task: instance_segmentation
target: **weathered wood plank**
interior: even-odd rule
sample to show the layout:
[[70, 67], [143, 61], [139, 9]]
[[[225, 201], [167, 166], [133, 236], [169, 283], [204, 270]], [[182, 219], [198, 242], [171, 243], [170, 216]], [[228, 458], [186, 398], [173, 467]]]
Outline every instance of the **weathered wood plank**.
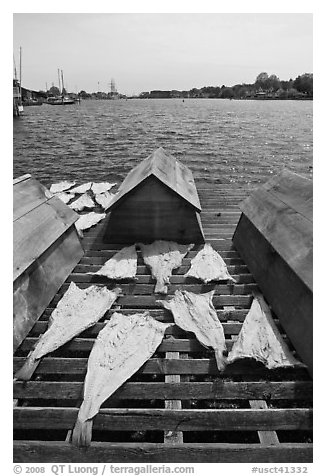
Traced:
[[[272, 381], [244, 382], [236, 382], [220, 380], [216, 380], [212, 382], [185, 382], [177, 383], [171, 382], [167, 383], [155, 382], [127, 382], [111, 396], [110, 400], [122, 399], [141, 400], [153, 399], [166, 400], [201, 400], [205, 399], [248, 400], [301, 400], [312, 401], [312, 393], [313, 387], [311, 381], [286, 381], [276, 382]], [[76, 400], [82, 395], [83, 387], [83, 382], [47, 382], [37, 381], [23, 382], [15, 381], [13, 388], [13, 394], [15, 399], [51, 399]]]
[[[137, 374], [171, 374], [210, 375], [222, 375], [217, 368], [215, 359], [187, 359], [183, 360], [179, 359], [158, 359], [152, 358], [144, 364]], [[309, 378], [305, 367], [297, 368], [289, 368], [269, 370], [259, 364], [247, 366], [241, 363], [226, 367], [222, 377], [227, 377], [233, 375], [244, 375], [248, 378], [251, 376], [259, 376], [263, 378], [275, 379], [276, 377], [285, 379], [306, 380]], [[58, 375], [62, 374], [73, 375], [85, 375], [87, 367], [88, 358], [68, 358], [62, 357], [58, 358], [50, 357], [44, 357], [40, 363], [35, 374], [53, 374]], [[25, 357], [14, 357], [13, 369], [15, 373], [25, 362]]]
[[[173, 430], [169, 429], [164, 432], [164, 443], [169, 444], [178, 444], [183, 443], [183, 435], [182, 431]], [[165, 405], [165, 409], [170, 410], [176, 410], [181, 409], [181, 400], [171, 399], [166, 399], [164, 405]], [[180, 375], [165, 375], [165, 382], [168, 384], [180, 383]], [[166, 352], [166, 359], [179, 359], [179, 352]]]
[[[116, 431], [145, 430], [211, 431], [225, 431], [226, 427], [230, 431], [277, 430], [312, 430], [312, 410], [299, 408], [275, 409], [231, 409], [197, 410], [139, 409], [121, 408], [117, 409], [110, 408], [106, 409], [101, 408], [99, 414], [94, 418], [93, 429]], [[14, 415], [14, 429], [27, 428], [71, 429], [75, 423], [79, 408], [33, 407], [17, 407], [13, 409]]]
[[[188, 282], [180, 283], [176, 284], [172, 283], [168, 285], [168, 292], [173, 295], [177, 289], [184, 290], [195, 293], [205, 293], [214, 290], [220, 295], [249, 295], [254, 291], [258, 290], [258, 286], [256, 283], [240, 284], [231, 283], [226, 285], [219, 284], [218, 282], [214, 282], [206, 284], [197, 282], [198, 280], [191, 278], [186, 278]], [[67, 278], [66, 283], [62, 287], [61, 292], [66, 292], [69, 282], [74, 281], [80, 288], [87, 287], [92, 284], [113, 286], [112, 282], [113, 281], [101, 276], [97, 276], [80, 274], [76, 275], [74, 273]], [[128, 283], [118, 283], [124, 295], [152, 295], [154, 292], [155, 282], [148, 284], [140, 284], [136, 279], [134, 282]]]
[[308, 463], [313, 461], [312, 444], [296, 443], [285, 443], [278, 445], [244, 444], [214, 444], [210, 443], [200, 444], [191, 443], [179, 445], [170, 445], [150, 443], [141, 444], [137, 443], [107, 443], [93, 442], [86, 452], [79, 449], [65, 442], [15, 441], [13, 459], [14, 463], [43, 463], [47, 462], [76, 463], [104, 462], [109, 463], [122, 463], [126, 462], [141, 463], [149, 462], [172, 463], [283, 463]]
[[[258, 431], [259, 441], [260, 439], [261, 444], [270, 445], [280, 444], [279, 443], [279, 442], [277, 434], [275, 431]], [[268, 407], [265, 401], [263, 400], [250, 400], [250, 407], [254, 409], [267, 409]]]
[[50, 199], [54, 195], [39, 182], [33, 178], [29, 175], [26, 175], [14, 182], [13, 203], [13, 220], [15, 221], [30, 211], [34, 209]]
[[[144, 295], [125, 295], [117, 298], [116, 305], [122, 306], [126, 306], [136, 308], [145, 308], [160, 307], [160, 304], [156, 301], [162, 299], [161, 295], [154, 296], [152, 295], [148, 296]], [[252, 295], [224, 295], [216, 296], [216, 294], [213, 298], [213, 305], [216, 307], [222, 307], [225, 305], [232, 305], [241, 307], [249, 309], [252, 301]], [[59, 292], [50, 303], [55, 306], [62, 297], [62, 292]], [[172, 294], [162, 298], [168, 299]], [[84, 287], [82, 283], [79, 287]], [[85, 287], [89, 287], [86, 283]]]

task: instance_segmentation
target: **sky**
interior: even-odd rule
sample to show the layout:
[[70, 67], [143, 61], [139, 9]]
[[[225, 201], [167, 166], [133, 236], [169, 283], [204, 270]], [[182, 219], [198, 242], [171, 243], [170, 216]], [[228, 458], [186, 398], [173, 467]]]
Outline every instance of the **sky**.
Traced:
[[240, 83], [253, 83], [260, 72], [275, 74], [282, 80], [295, 79], [298, 75], [313, 71], [313, 15], [309, 13], [13, 13], [13, 48], [16, 65], [19, 72], [19, 48], [22, 47], [22, 86], [28, 88], [38, 90], [58, 84], [58, 69], [63, 70], [65, 85], [70, 92], [82, 91], [109, 91], [111, 79], [114, 78], [118, 91], [124, 94], [137, 94], [155, 89], [172, 90], [188, 90], [194, 87], [232, 85]]

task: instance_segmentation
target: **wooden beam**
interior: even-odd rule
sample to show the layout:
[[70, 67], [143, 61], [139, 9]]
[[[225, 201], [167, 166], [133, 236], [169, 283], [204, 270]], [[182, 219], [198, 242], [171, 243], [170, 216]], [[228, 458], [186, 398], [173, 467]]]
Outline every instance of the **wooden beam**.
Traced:
[[78, 449], [67, 442], [45, 441], [15, 441], [13, 461], [17, 463], [42, 463], [49, 462], [54, 463], [58, 462], [67, 463], [88, 463], [92, 462], [121, 463], [129, 462], [138, 463], [152, 462], [169, 463], [282, 463], [311, 463], [313, 460], [312, 445], [300, 443], [285, 443], [278, 445], [246, 444], [230, 444], [226, 443], [218, 444], [207, 443], [201, 444], [190, 444], [170, 445], [150, 443], [103, 443], [95, 442], [85, 451]]
[[[182, 431], [167, 430], [169, 431], [164, 431], [164, 443], [169, 444], [178, 444], [183, 443], [183, 435]], [[181, 409], [181, 400], [170, 399], [172, 400], [165, 400], [165, 408], [169, 410], [176, 410]], [[180, 375], [165, 375], [165, 382], [169, 384], [174, 383], [180, 383]], [[166, 352], [166, 359], [179, 359], [179, 352]]]

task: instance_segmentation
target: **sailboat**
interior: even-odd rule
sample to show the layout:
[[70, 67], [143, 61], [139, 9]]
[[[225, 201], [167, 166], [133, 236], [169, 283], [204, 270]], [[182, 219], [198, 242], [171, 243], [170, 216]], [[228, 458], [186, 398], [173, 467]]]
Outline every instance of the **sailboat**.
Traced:
[[76, 101], [72, 98], [71, 98], [67, 95], [64, 94], [65, 92], [63, 75], [63, 71], [61, 69], [61, 85], [60, 82], [60, 73], [58, 68], [59, 90], [61, 89], [61, 96], [59, 97], [49, 97], [47, 100], [48, 104], [55, 105], [68, 105], [75, 104]]

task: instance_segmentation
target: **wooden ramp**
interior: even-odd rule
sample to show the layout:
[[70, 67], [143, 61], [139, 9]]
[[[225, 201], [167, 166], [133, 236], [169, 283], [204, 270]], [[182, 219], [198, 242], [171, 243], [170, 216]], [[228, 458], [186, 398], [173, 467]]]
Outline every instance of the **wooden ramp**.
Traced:
[[[94, 421], [92, 444], [86, 451], [72, 447], [69, 441], [80, 403], [88, 356], [98, 333], [111, 313], [118, 309], [125, 313], [133, 313], [147, 309], [158, 320], [172, 323], [172, 315], [157, 305], [154, 293], [154, 282], [139, 255], [137, 282], [121, 284], [124, 294], [100, 322], [43, 360], [28, 383], [14, 382], [14, 462], [21, 462], [206, 462], [299, 463], [312, 461], [312, 381], [305, 368], [268, 371], [258, 363], [239, 362], [227, 368], [223, 375], [218, 372], [213, 353], [201, 346], [193, 334], [185, 332], [175, 326], [168, 329], [164, 338], [156, 353], [137, 373], [103, 404]], [[196, 251], [191, 251], [171, 279], [169, 295], [177, 288], [197, 292], [204, 292], [216, 288], [214, 304], [224, 328], [228, 350], [239, 332], [252, 300], [252, 291], [258, 288], [245, 264], [240, 258], [231, 241], [240, 213], [238, 205], [248, 193], [231, 185], [197, 184], [202, 211], [201, 218], [206, 239], [223, 256], [231, 275], [237, 279], [237, 284], [204, 285], [183, 277]], [[91, 282], [106, 283], [99, 277], [93, 277], [86, 272], [96, 270], [123, 245], [103, 244], [101, 239], [106, 225], [106, 220], [84, 234], [83, 243], [86, 253], [16, 352], [14, 358], [14, 370], [20, 368], [40, 334], [45, 331], [50, 313], [72, 280], [82, 287], [89, 286]], [[284, 334], [279, 322], [274, 315], [276, 324]], [[284, 337], [291, 349], [288, 338]]]

